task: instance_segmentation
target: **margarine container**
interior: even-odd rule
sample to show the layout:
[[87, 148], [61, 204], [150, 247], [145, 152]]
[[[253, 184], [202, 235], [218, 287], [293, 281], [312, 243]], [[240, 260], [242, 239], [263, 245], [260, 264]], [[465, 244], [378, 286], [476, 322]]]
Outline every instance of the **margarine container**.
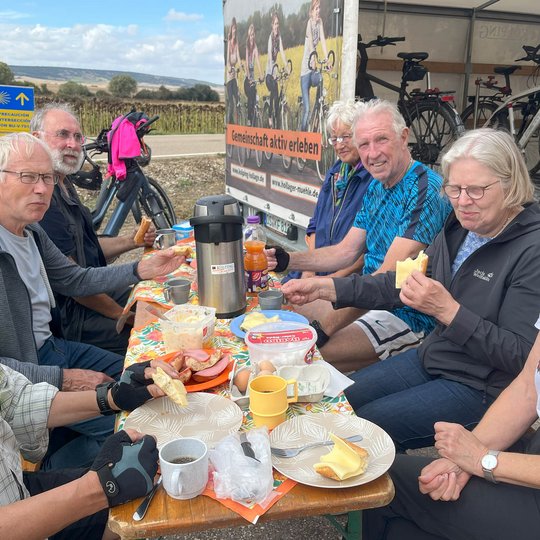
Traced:
[[260, 325], [246, 333], [245, 342], [248, 348], [251, 364], [254, 365], [266, 360], [270, 361], [276, 368], [287, 365], [301, 365], [312, 362], [317, 336], [315, 329], [306, 324], [289, 321], [280, 321]]

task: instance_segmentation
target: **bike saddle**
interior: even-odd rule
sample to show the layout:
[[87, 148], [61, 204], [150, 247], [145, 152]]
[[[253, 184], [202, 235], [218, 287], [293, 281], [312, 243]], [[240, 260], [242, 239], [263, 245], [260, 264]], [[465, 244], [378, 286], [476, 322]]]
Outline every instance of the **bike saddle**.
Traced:
[[427, 52], [415, 52], [407, 53], [401, 52], [397, 54], [398, 57], [404, 60], [417, 60], [421, 61], [427, 59], [429, 55]]
[[510, 75], [516, 71], [516, 70], [521, 69], [521, 66], [515, 65], [513, 66], [504, 66], [496, 67], [492, 70], [496, 73], [502, 75]]
[[102, 184], [103, 180], [102, 174], [99, 168], [93, 168], [89, 171], [81, 170], [76, 173], [68, 176], [75, 185], [81, 188], [95, 191], [99, 190]]

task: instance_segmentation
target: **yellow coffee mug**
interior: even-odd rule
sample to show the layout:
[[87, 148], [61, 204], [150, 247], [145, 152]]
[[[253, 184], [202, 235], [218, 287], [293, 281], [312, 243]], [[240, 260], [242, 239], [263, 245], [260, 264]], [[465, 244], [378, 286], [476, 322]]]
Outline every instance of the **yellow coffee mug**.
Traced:
[[[275, 375], [264, 375], [252, 379], [249, 384], [249, 395], [250, 403], [249, 407], [252, 414], [253, 421], [256, 426], [267, 426], [270, 430], [285, 420], [287, 408], [289, 403], [298, 401], [298, 394], [297, 381], [292, 379], [288, 380]], [[294, 385], [294, 396], [289, 398], [287, 395], [287, 389], [289, 385]]]

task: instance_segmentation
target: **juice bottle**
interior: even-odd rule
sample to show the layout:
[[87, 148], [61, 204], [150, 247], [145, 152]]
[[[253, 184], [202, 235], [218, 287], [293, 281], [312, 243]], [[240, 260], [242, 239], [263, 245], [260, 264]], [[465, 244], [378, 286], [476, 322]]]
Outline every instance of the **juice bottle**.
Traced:
[[260, 220], [259, 216], [248, 216], [247, 221], [247, 225], [244, 230], [244, 245], [245, 251], [244, 264], [246, 279], [246, 291], [248, 296], [255, 296], [261, 291], [268, 289], [268, 265], [264, 250], [266, 242], [266, 233], [260, 224]]

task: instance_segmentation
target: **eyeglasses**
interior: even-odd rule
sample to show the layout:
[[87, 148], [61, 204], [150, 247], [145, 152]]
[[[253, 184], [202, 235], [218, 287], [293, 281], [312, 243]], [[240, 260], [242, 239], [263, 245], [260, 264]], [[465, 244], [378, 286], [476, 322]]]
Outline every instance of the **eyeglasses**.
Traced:
[[481, 199], [485, 194], [486, 189], [501, 182], [498, 180], [486, 186], [474, 186], [462, 187], [455, 185], [447, 185], [443, 186], [443, 190], [448, 197], [452, 199], [458, 199], [460, 196], [462, 191], [464, 191], [470, 199], [477, 200]]
[[42, 173], [13, 171], [7, 170], [0, 170], [0, 172], [18, 175], [20, 182], [24, 184], [37, 184], [40, 179], [47, 185], [54, 185], [58, 183], [59, 179], [59, 175], [54, 173]]
[[84, 144], [85, 138], [81, 133], [77, 132], [73, 133], [64, 129], [62, 129], [55, 132], [50, 132], [41, 130], [42, 133], [46, 133], [56, 138], [66, 141], [72, 138], [76, 143], [80, 145]]
[[340, 143], [346, 142], [353, 137], [351, 136], [353, 135], [343, 135], [341, 136], [335, 137], [331, 137], [327, 140], [331, 143], [330, 144], [334, 146], [335, 144]]

